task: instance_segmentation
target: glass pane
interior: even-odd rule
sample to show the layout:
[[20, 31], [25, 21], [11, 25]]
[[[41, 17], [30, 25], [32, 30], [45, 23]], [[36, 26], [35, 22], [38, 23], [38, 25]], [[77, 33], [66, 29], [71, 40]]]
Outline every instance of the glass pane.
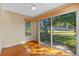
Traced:
[[65, 14], [63, 15], [57, 16], [53, 18], [52, 19], [52, 29], [53, 33], [52, 31], [53, 40], [52, 38], [53, 42], [53, 45], [57, 48], [62, 49], [60, 50], [64, 50], [68, 52], [76, 53], [75, 49], [76, 51], [76, 12], [72, 12], [72, 13]]
[[51, 44], [51, 18], [49, 18], [47, 19], [41, 20], [40, 23], [40, 41], [50, 46]]
[[26, 36], [31, 35], [31, 23], [25, 23], [25, 34]]

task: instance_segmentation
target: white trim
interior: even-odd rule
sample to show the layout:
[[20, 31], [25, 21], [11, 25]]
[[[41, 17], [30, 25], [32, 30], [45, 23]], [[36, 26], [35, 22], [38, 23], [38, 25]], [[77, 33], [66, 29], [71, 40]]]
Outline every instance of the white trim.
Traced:
[[40, 44], [40, 21], [36, 22], [38, 23], [38, 27], [37, 25], [38, 29], [38, 40]]
[[[11, 45], [5, 46], [2, 48], [6, 48], [18, 45], [23, 44], [29, 41], [32, 41], [30, 40], [24, 40], [22, 41]], [[32, 40], [33, 40], [33, 39], [32, 38]]]
[[79, 57], [79, 10], [77, 10], [76, 15], [76, 35], [77, 33], [76, 40], [77, 43], [76, 48], [76, 53]]
[[52, 16], [51, 18], [51, 48], [53, 43], [52, 34]]
[[6, 48], [14, 46], [21, 44], [21, 42], [17, 42], [19, 43], [15, 43], [11, 45], [3, 46], [3, 48]]

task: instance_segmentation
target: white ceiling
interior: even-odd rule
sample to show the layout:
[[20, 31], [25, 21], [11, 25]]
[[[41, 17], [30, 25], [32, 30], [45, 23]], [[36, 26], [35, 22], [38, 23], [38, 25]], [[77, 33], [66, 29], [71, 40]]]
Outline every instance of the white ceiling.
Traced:
[[61, 6], [65, 4], [66, 3], [36, 3], [36, 10], [34, 12], [32, 9], [32, 4], [30, 3], [2, 3], [4, 4], [0, 4], [2, 5], [2, 9], [6, 9], [6, 10], [14, 12], [25, 15], [33, 17], [37, 16], [41, 14], [50, 10]]

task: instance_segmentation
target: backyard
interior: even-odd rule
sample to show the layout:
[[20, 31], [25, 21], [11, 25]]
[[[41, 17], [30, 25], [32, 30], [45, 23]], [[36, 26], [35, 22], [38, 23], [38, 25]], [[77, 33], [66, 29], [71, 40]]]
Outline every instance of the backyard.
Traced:
[[[54, 30], [52, 33], [52, 38], [53, 44], [60, 44], [65, 45], [69, 47], [70, 47], [71, 50], [74, 51], [75, 54], [76, 42], [76, 38], [75, 34], [77, 34], [73, 31], [64, 31], [66, 30], [62, 31], [64, 30], [60, 31]], [[51, 37], [49, 35], [50, 35], [50, 31], [48, 31], [49, 33], [48, 36], [45, 37], [42, 35], [46, 34], [44, 32], [40, 33], [42, 34], [40, 35], [44, 37], [40, 37], [43, 39], [40, 41], [45, 42], [49, 42], [50, 44], [51, 40], [47, 38]]]
[[55, 42], [65, 44], [69, 46], [71, 48], [76, 48], [76, 39], [75, 32], [73, 31], [53, 31], [53, 42]]
[[40, 30], [40, 41], [50, 46], [51, 46], [51, 42], [52, 40], [52, 45], [64, 45], [70, 48], [70, 50], [72, 50], [75, 54], [76, 52], [76, 19], [75, 21], [76, 17], [76, 13], [74, 12], [70, 12], [72, 13], [69, 13], [62, 15], [50, 18], [45, 19], [41, 21], [40, 22], [40, 27], [41, 25]]

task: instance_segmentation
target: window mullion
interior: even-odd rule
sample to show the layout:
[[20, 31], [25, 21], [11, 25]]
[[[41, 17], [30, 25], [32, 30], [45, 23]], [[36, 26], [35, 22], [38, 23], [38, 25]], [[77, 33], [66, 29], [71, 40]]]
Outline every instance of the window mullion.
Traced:
[[51, 18], [51, 48], [53, 43], [52, 36], [52, 16]]

